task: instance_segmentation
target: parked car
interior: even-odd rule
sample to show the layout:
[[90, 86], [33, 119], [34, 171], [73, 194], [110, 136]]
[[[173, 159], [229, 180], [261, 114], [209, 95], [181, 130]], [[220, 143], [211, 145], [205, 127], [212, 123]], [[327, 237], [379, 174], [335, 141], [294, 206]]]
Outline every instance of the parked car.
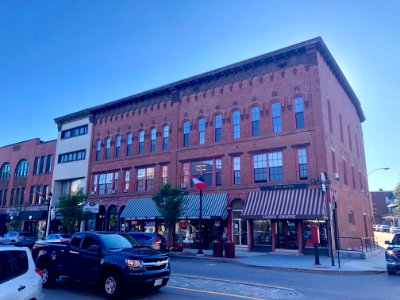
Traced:
[[392, 241], [385, 241], [385, 242], [388, 246], [385, 252], [386, 263], [387, 271], [389, 275], [395, 275], [399, 270], [400, 272], [400, 233], [396, 233], [393, 237]]
[[52, 242], [67, 243], [71, 239], [71, 235], [69, 234], [62, 234], [56, 233], [58, 234], [51, 234], [35, 242], [37, 243]]
[[167, 251], [165, 237], [160, 234], [156, 233], [148, 232], [129, 232], [126, 234], [128, 234], [141, 243], [142, 245], [150, 247], [155, 250], [158, 250], [165, 253]]
[[13, 231], [6, 233], [0, 240], [0, 244], [5, 245], [25, 246], [31, 248], [32, 248], [35, 242], [35, 236], [32, 234], [28, 232], [14, 231]]
[[124, 233], [87, 231], [74, 233], [71, 239], [67, 244], [59, 243], [36, 243], [32, 250], [33, 257], [43, 274], [43, 284], [45, 288], [54, 286], [58, 277], [65, 276], [78, 280], [99, 283], [106, 298], [111, 299], [120, 299], [121, 295], [124, 290], [134, 291], [135, 287], [156, 290], [167, 284], [170, 274], [170, 261], [168, 255], [143, 246], [129, 235]]
[[379, 231], [379, 229], [381, 225], [379, 224], [374, 224], [373, 227], [374, 232], [375, 231]]
[[389, 233], [395, 234], [396, 233], [400, 233], [400, 229], [398, 227], [392, 226], [391, 226], [389, 230]]
[[381, 225], [380, 230], [382, 232], [389, 232], [390, 228], [390, 226], [388, 225]]
[[35, 264], [30, 251], [27, 247], [5, 246], [0, 246], [0, 299], [5, 300], [17, 300], [34, 299], [38, 300], [43, 299], [42, 286], [42, 279], [40, 270], [35, 267]]

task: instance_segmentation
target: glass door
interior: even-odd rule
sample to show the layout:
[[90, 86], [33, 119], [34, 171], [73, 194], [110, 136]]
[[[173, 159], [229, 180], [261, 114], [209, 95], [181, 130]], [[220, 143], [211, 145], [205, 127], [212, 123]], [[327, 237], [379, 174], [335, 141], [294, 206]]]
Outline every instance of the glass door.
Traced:
[[297, 242], [296, 223], [295, 221], [287, 220], [283, 220], [281, 221], [277, 221], [276, 224], [276, 236], [277, 248], [290, 249], [297, 249]]
[[235, 244], [236, 245], [242, 246], [247, 245], [247, 222], [246, 220], [238, 219], [234, 219], [233, 222], [233, 241]]

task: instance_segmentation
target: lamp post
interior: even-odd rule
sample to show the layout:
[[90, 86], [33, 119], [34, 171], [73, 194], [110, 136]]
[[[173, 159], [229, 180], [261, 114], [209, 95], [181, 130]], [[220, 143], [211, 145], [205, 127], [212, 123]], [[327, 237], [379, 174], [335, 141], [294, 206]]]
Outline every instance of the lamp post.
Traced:
[[199, 211], [199, 247], [197, 255], [201, 256], [205, 254], [203, 253], [202, 248], [203, 237], [202, 228], [202, 202], [203, 194], [202, 190], [208, 187], [204, 182], [204, 180], [202, 176], [200, 176], [199, 179], [195, 178], [192, 178], [193, 182], [195, 185], [197, 190], [199, 190], [199, 198], [200, 196], [199, 203], [200, 206]]
[[381, 167], [383, 168], [378, 168], [371, 171], [366, 175], [368, 176], [372, 173], [379, 170], [388, 170], [391, 168], [387, 167]]
[[50, 231], [51, 214], [51, 206], [52, 194], [51, 191], [48, 195], [47, 204], [47, 209], [48, 213], [46, 225], [46, 232], [45, 236], [48, 236]]

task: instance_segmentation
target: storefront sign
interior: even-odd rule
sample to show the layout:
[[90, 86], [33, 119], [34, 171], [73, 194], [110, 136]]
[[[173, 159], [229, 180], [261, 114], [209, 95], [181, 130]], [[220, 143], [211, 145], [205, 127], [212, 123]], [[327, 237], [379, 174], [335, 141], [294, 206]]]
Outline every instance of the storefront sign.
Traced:
[[289, 214], [291, 215], [279, 214], [272, 214], [270, 215], [262, 215], [263, 219], [296, 219], [296, 216], [298, 215]]
[[83, 208], [83, 210], [84, 212], [97, 213], [99, 212], [99, 204], [97, 204], [94, 202], [88, 202], [88, 204], [87, 202]]
[[285, 184], [277, 185], [265, 186], [261, 186], [260, 189], [262, 191], [281, 190], [286, 189], [306, 189], [308, 186], [308, 184], [302, 184], [294, 183], [292, 184]]

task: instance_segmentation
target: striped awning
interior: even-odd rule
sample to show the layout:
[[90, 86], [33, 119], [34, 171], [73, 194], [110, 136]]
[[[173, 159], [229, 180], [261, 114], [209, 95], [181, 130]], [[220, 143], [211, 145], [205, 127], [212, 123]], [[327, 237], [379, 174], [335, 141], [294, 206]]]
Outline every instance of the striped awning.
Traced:
[[262, 191], [250, 192], [241, 216], [245, 219], [327, 219], [325, 203], [323, 194], [320, 189], [288, 189], [284, 190]]
[[[120, 216], [120, 218], [127, 220], [161, 219], [162, 217], [157, 208], [154, 202], [151, 198], [140, 198], [138, 199], [130, 199]], [[227, 193], [223, 194], [203, 194], [202, 205], [202, 217], [205, 219], [214, 219], [227, 218]], [[200, 211], [200, 196], [198, 195], [185, 195], [183, 199], [181, 219], [183, 220], [188, 219], [198, 219]]]

